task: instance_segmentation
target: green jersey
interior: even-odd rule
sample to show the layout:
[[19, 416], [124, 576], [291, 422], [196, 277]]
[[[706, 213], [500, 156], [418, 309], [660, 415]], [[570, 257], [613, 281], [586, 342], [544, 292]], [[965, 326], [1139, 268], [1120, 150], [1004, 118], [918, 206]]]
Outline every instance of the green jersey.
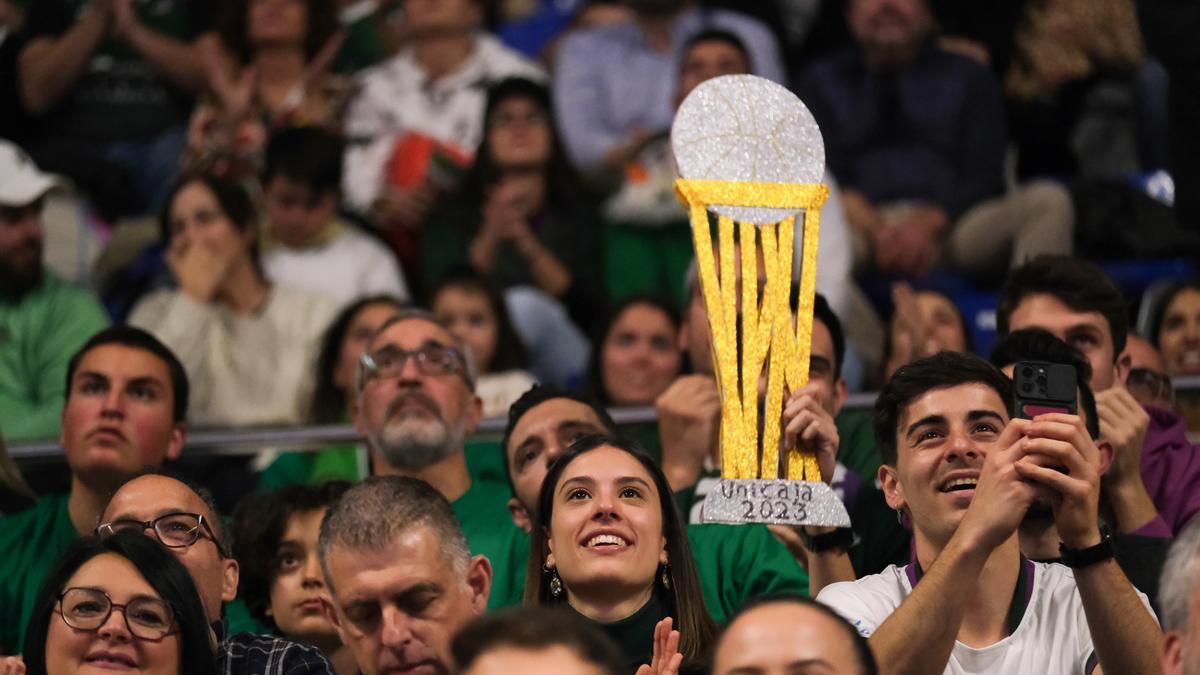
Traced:
[[68, 512], [68, 496], [56, 495], [43, 498], [33, 507], [20, 513], [0, 518], [0, 617], [0, 655], [15, 655], [23, 652], [25, 631], [37, 595], [49, 572], [61, 555], [78, 536]]
[[809, 577], [784, 546], [761, 524], [734, 525], [701, 524], [688, 526], [687, 531], [707, 609], [716, 623], [724, 623], [738, 608], [749, 600], [760, 596], [789, 593], [809, 594]]
[[512, 522], [507, 506], [512, 493], [507, 485], [493, 481], [473, 479], [470, 488], [452, 504], [456, 517], [462, 527], [471, 555], [485, 555], [494, 570], [488, 608], [496, 609], [521, 604], [523, 597], [525, 566], [530, 545], [528, 536]]

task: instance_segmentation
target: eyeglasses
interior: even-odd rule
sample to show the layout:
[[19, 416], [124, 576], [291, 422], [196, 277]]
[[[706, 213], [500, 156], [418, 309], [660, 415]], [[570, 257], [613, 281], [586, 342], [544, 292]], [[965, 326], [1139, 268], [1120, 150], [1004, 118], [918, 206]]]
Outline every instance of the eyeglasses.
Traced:
[[393, 346], [384, 347], [373, 354], [364, 353], [360, 358], [361, 372], [364, 382], [379, 379], [389, 379], [399, 377], [403, 371], [409, 358], [413, 358], [420, 373], [427, 376], [443, 376], [457, 373], [467, 379], [465, 358], [456, 348], [438, 344], [428, 344], [416, 350], [407, 350]]
[[158, 540], [165, 546], [172, 548], [186, 548], [195, 543], [203, 534], [213, 541], [222, 557], [226, 557], [224, 549], [203, 515], [192, 513], [171, 513], [149, 521], [138, 521], [130, 519], [123, 519], [101, 524], [96, 529], [96, 534], [104, 539], [122, 531], [142, 532], [152, 528]]
[[1147, 368], [1135, 367], [1129, 370], [1126, 380], [1126, 388], [1137, 400], [1145, 402], [1165, 402], [1169, 404], [1174, 404], [1174, 390], [1169, 376]]
[[510, 128], [518, 126], [544, 126], [547, 122], [546, 114], [538, 110], [521, 114], [502, 112], [495, 113], [489, 121], [492, 128]]
[[157, 641], [172, 633], [174, 626], [174, 615], [169, 605], [162, 600], [145, 597], [137, 598], [126, 604], [117, 604], [103, 591], [91, 588], [71, 587], [59, 594], [60, 613], [64, 622], [70, 627], [81, 630], [96, 631], [107, 622], [114, 609], [120, 609], [129, 632], [140, 640]]

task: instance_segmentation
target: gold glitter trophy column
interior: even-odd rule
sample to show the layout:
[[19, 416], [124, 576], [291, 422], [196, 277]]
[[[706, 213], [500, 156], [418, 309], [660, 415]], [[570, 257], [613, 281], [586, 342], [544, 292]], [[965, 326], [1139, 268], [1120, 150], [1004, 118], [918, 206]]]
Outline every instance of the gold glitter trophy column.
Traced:
[[[677, 192], [690, 211], [699, 273], [713, 337], [714, 367], [722, 400], [720, 444], [722, 480], [707, 495], [702, 510], [702, 521], [733, 523], [757, 522], [837, 526], [850, 526], [844, 505], [821, 479], [815, 455], [803, 448], [780, 448], [784, 389], [796, 390], [808, 382], [820, 209], [829, 191], [820, 181], [824, 174], [824, 146], [819, 129], [805, 105], [785, 88], [752, 75], [732, 75], [710, 79], [696, 88], [680, 106], [672, 130], [672, 145], [682, 178], [676, 182]], [[794, 316], [789, 303], [793, 277], [795, 217], [803, 213], [799, 302]], [[718, 215], [719, 271], [710, 231], [709, 209]], [[766, 275], [765, 287], [758, 288], [759, 248]], [[765, 402], [759, 399], [759, 382], [765, 368], [767, 375]]]

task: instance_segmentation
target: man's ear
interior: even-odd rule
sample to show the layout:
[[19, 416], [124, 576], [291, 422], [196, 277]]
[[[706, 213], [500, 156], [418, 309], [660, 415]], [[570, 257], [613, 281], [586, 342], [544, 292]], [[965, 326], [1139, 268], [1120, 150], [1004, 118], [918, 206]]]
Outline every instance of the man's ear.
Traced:
[[363, 394], [361, 391], [354, 396], [348, 410], [352, 422], [361, 436], [368, 437], [366, 426], [366, 421], [362, 412], [362, 403], [361, 398]]
[[1106, 476], [1114, 458], [1114, 450], [1112, 444], [1103, 438], [1095, 440], [1095, 444], [1099, 452], [1100, 465], [1099, 470], [1101, 476]]
[[322, 608], [326, 617], [335, 630], [342, 644], [348, 644], [338, 612], [332, 603], [332, 599], [322, 599]]
[[848, 397], [848, 389], [844, 377], [838, 377], [835, 383], [833, 394], [833, 409], [832, 413], [835, 418], [839, 414]]
[[907, 507], [907, 503], [894, 468], [885, 464], [880, 466], [877, 472], [877, 479], [880, 484], [888, 506], [894, 510], [900, 511]]
[[468, 403], [468, 411], [467, 426], [465, 430], [468, 435], [473, 433], [478, 426], [483, 416], [483, 405], [482, 400], [475, 392], [470, 392], [470, 399]]
[[173, 426], [167, 448], [164, 454], [164, 459], [172, 461], [177, 460], [180, 456], [183, 448], [186, 442], [187, 432], [187, 427], [185, 422], [178, 422]]
[[470, 561], [468, 568], [466, 582], [472, 593], [471, 603], [476, 615], [483, 614], [486, 609], [490, 593], [493, 575], [493, 569], [487, 558], [482, 555], [476, 555]]
[[231, 602], [236, 598], [240, 572], [239, 564], [235, 559], [229, 558], [222, 559], [222, 593], [221, 598], [223, 602]]
[[1130, 370], [1132, 366], [1132, 356], [1126, 349], [1116, 360], [1114, 366], [1114, 373], [1115, 385], [1124, 386]]
[[512, 519], [515, 525], [527, 533], [531, 532], [532, 526], [530, 514], [524, 505], [516, 498], [511, 497], [507, 505]]
[[1164, 645], [1162, 661], [1163, 675], [1183, 675], [1183, 655], [1184, 641], [1181, 635], [1175, 631], [1170, 631], [1164, 634]]

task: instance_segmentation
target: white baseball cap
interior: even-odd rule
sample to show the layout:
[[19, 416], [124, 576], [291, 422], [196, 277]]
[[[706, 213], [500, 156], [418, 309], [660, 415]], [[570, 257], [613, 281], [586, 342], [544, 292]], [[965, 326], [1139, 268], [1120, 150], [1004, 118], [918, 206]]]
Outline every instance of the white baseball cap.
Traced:
[[16, 145], [8, 141], [0, 139], [0, 205], [18, 207], [30, 204], [38, 199], [51, 189], [63, 185], [62, 180], [49, 174], [42, 173], [27, 154]]

